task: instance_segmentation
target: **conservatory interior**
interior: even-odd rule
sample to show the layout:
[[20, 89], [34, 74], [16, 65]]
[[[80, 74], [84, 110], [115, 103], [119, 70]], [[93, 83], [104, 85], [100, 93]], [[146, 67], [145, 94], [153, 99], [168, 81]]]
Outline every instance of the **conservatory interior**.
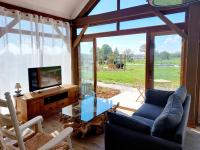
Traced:
[[55, 149], [64, 150], [110, 150], [133, 149], [144, 150], [148, 148], [158, 150], [200, 150], [200, 64], [200, 0], [194, 0], [74, 0], [62, 0], [58, 1], [50, 0], [43, 1], [39, 0], [30, 1], [26, 0], [0, 0], [0, 122], [0, 149], [41, 150]]

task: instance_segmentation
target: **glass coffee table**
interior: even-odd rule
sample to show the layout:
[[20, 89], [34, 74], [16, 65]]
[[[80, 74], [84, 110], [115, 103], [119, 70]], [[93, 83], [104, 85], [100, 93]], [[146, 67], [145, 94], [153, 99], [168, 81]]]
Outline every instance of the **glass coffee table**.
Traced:
[[93, 96], [88, 96], [78, 102], [63, 108], [61, 113], [62, 115], [62, 119], [60, 119], [64, 122], [65, 126], [66, 127], [70, 126], [74, 128], [74, 133], [77, 134], [81, 133], [81, 136], [84, 137], [85, 135], [91, 128], [96, 129], [96, 133], [100, 133], [103, 132], [103, 128], [104, 124], [107, 120], [106, 113], [108, 111], [116, 111], [116, 108], [120, 105], [117, 103], [113, 102], [113, 101], [101, 98], [96, 98]]

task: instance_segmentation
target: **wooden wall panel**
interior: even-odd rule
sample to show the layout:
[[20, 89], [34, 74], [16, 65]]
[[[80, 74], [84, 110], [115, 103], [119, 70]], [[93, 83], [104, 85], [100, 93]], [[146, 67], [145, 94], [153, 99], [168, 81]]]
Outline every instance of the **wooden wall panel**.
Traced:
[[186, 49], [186, 61], [185, 80], [186, 83], [185, 83], [189, 93], [192, 95], [192, 99], [191, 104], [189, 119], [189, 125], [195, 127], [197, 123], [198, 118], [199, 106], [198, 108], [199, 100], [199, 76], [200, 76], [199, 72], [200, 66], [199, 68], [200, 43], [199, 45], [200, 35], [200, 16], [199, 18], [200, 10], [200, 2], [198, 3], [193, 4], [189, 7], [188, 16], [188, 39]]
[[[71, 64], [72, 72], [72, 83], [76, 85], [79, 85], [79, 58], [78, 47], [73, 48], [73, 45], [71, 44], [72, 49], [71, 52], [71, 62], [72, 66]], [[72, 40], [71, 40], [73, 44], [74, 42], [75, 41], [77, 37], [77, 33], [76, 28], [73, 27], [75, 26], [71, 26], [71, 32], [73, 33], [71, 37]]]

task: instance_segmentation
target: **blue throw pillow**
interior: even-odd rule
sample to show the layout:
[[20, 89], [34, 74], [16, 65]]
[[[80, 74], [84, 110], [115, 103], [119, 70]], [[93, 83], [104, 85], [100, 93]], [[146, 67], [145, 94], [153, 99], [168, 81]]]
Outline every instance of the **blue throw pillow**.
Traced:
[[179, 96], [180, 101], [181, 99], [182, 104], [183, 104], [186, 98], [187, 94], [187, 90], [185, 86], [182, 86], [178, 88], [174, 93], [178, 98]]
[[151, 133], [154, 136], [156, 136], [164, 138], [169, 138], [173, 135], [174, 135], [175, 130], [177, 126], [178, 126], [181, 121], [183, 113], [183, 109], [182, 102], [180, 98], [177, 94], [176, 95], [175, 93], [170, 96], [166, 105], [163, 111], [156, 119], [154, 123], [152, 128]]

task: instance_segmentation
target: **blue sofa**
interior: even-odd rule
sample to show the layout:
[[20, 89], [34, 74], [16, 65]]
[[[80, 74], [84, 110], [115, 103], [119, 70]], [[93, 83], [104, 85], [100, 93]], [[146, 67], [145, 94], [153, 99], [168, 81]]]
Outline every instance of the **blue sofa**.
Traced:
[[[163, 91], [159, 90], [149, 89], [146, 93], [145, 103], [130, 117], [116, 113], [108, 113], [108, 121], [105, 127], [105, 150], [145, 150], [149, 149], [156, 150], [182, 150], [184, 142], [185, 132], [188, 120], [189, 111], [190, 105], [191, 97], [188, 93], [182, 105], [183, 110], [182, 117], [180, 122], [174, 130], [166, 136], [160, 136], [152, 135], [152, 128], [157, 117], [161, 114], [165, 107], [168, 101], [169, 96], [175, 92], [169, 91]], [[165, 125], [168, 126], [168, 124]]]

